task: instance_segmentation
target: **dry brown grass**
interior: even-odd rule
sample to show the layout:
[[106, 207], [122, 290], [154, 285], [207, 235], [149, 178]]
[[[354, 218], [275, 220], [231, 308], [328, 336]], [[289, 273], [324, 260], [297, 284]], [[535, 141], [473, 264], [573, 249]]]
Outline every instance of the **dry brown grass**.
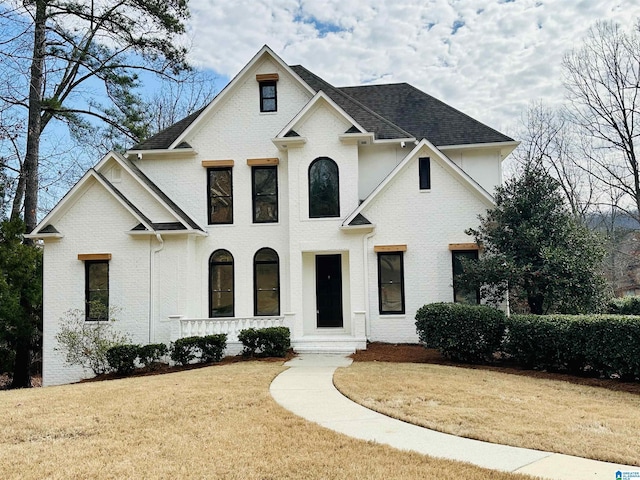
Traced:
[[510, 445], [543, 450], [632, 465], [640, 465], [640, 395], [559, 381], [515, 375], [492, 371], [429, 364], [366, 362], [339, 369], [334, 377], [334, 382], [339, 390], [353, 400], [379, 412], [416, 424], [456, 435]]
[[333, 478], [392, 479], [506, 479], [531, 478], [512, 474], [493, 472], [465, 464], [431, 458], [349, 438], [305, 421], [282, 408], [273, 401], [268, 390], [270, 382], [284, 368], [280, 363], [246, 362], [162, 375], [28, 390], [0, 392], [0, 476], [4, 479], [168, 478], [247, 479], [329, 479]]

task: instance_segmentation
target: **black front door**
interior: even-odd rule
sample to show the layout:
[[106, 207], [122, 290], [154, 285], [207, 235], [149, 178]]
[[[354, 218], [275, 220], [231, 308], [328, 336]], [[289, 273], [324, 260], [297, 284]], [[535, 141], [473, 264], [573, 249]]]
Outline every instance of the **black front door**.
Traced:
[[330, 255], [316, 255], [316, 294], [317, 316], [317, 327], [343, 327], [342, 308], [341, 254], [334, 254]]

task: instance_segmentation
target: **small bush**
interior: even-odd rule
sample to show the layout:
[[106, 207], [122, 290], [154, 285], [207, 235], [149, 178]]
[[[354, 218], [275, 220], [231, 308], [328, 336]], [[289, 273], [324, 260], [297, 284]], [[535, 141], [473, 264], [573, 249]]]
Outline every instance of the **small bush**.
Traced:
[[614, 298], [609, 301], [607, 305], [607, 313], [611, 314], [620, 315], [640, 315], [640, 296], [631, 296], [627, 297], [619, 298]]
[[156, 344], [150, 344], [139, 347], [138, 351], [138, 355], [139, 359], [143, 366], [148, 367], [155, 364], [161, 360], [168, 352], [167, 346], [163, 343], [158, 343]]
[[204, 363], [219, 362], [223, 355], [226, 348], [227, 334], [218, 334], [216, 335], [211, 335], [200, 337], [198, 337], [197, 345], [201, 352], [200, 361]]
[[124, 344], [126, 345], [117, 345], [108, 349], [106, 353], [106, 357], [110, 368], [121, 375], [127, 375], [131, 373], [135, 370], [135, 362], [138, 356], [139, 345]]
[[237, 337], [243, 344], [243, 356], [249, 356], [274, 357], [285, 357], [287, 352], [290, 348], [290, 330], [286, 327], [267, 327], [269, 328], [255, 329], [251, 328], [242, 330]]
[[196, 358], [196, 354], [199, 349], [198, 345], [199, 341], [199, 337], [195, 336], [189, 337], [181, 338], [172, 343], [170, 350], [170, 359], [181, 365], [186, 365]]
[[505, 327], [505, 315], [502, 311], [487, 306], [469, 305], [450, 303], [436, 303], [423, 306], [416, 312], [416, 328], [420, 341], [424, 343], [426, 347], [435, 348], [445, 357], [458, 361], [473, 363], [484, 362], [490, 360], [495, 352], [499, 350]]

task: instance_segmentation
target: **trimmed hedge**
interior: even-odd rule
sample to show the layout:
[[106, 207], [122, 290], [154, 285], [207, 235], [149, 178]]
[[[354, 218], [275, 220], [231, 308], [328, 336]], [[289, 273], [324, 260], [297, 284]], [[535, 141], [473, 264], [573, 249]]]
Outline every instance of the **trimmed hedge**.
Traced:
[[109, 367], [121, 375], [127, 375], [133, 372], [136, 367], [135, 363], [138, 356], [138, 352], [140, 347], [139, 345], [123, 344], [125, 345], [117, 345], [108, 349], [106, 353], [106, 357]]
[[508, 332], [504, 344], [504, 352], [510, 356], [517, 362], [529, 368], [557, 370], [564, 370], [574, 373], [590, 373], [609, 378], [618, 377], [627, 380], [640, 379], [640, 316], [606, 315], [583, 315], [579, 316], [561, 315], [536, 316], [532, 315], [513, 315], [508, 319], [507, 328]]
[[287, 352], [290, 348], [290, 330], [286, 327], [266, 327], [268, 328], [257, 329], [251, 328], [240, 331], [238, 335], [238, 339], [243, 345], [243, 356], [278, 357], [285, 357]]
[[491, 307], [450, 303], [435, 303], [421, 307], [416, 314], [416, 328], [420, 341], [424, 343], [426, 347], [435, 348], [444, 356], [453, 360], [471, 363], [485, 362], [491, 359], [494, 353], [499, 350], [505, 327], [505, 314], [501, 311]]
[[426, 347], [438, 349], [445, 357], [459, 361], [474, 363], [491, 360], [497, 354], [526, 368], [543, 370], [566, 371], [577, 374], [586, 374], [626, 380], [640, 380], [640, 316], [621, 315], [514, 315], [507, 317], [501, 312], [490, 307], [440, 303], [425, 305], [416, 313], [416, 326], [419, 337]]
[[640, 315], [640, 296], [631, 296], [627, 297], [619, 298], [614, 298], [609, 301], [607, 305], [607, 311], [609, 314], [624, 315]]
[[200, 362], [204, 363], [217, 362], [222, 358], [226, 346], [227, 334], [218, 334], [199, 337], [200, 336], [192, 336], [179, 339], [172, 343], [170, 350], [170, 358], [175, 362], [182, 365], [187, 365], [198, 357]]

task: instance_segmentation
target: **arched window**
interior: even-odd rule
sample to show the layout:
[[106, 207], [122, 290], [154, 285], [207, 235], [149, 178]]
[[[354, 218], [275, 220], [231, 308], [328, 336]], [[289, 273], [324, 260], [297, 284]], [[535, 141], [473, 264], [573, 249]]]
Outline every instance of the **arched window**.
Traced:
[[313, 161], [309, 168], [309, 218], [340, 217], [339, 189], [339, 173], [337, 164], [331, 159], [326, 157], [320, 157]]
[[216, 251], [210, 256], [209, 267], [209, 314], [210, 318], [221, 317], [234, 317], [234, 262], [232, 254], [226, 250], [221, 249]]
[[279, 273], [279, 260], [278, 255], [273, 249], [267, 248], [262, 248], [255, 253], [254, 260], [254, 316], [276, 316], [280, 314], [280, 296]]

